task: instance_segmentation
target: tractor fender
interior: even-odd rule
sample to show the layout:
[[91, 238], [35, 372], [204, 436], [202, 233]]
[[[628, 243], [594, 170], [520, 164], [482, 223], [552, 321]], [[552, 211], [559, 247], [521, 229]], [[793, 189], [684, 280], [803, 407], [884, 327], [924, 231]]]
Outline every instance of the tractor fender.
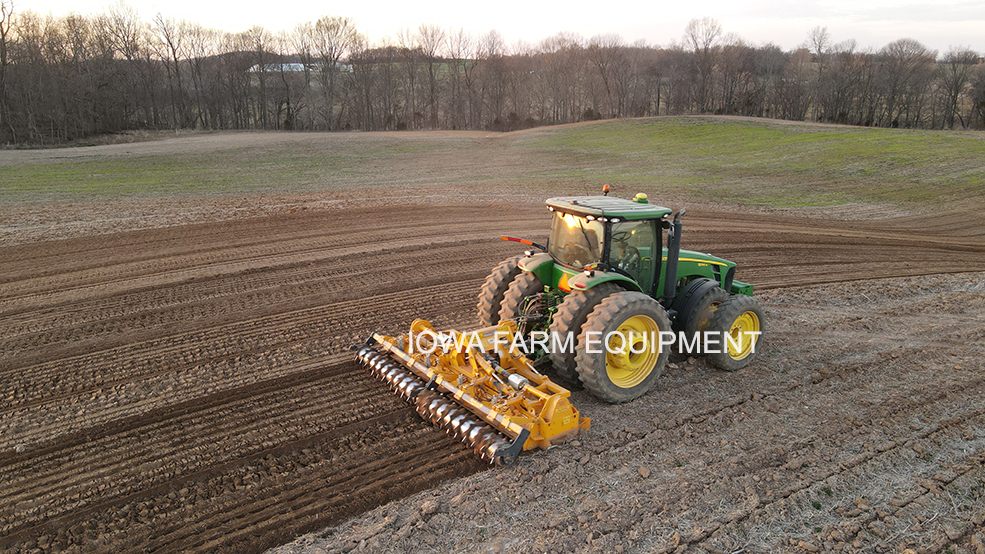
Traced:
[[608, 271], [592, 271], [591, 274], [585, 272], [581, 272], [569, 278], [567, 283], [572, 292], [588, 290], [602, 283], [613, 282], [625, 289], [629, 291], [643, 292], [640, 286], [632, 279], [619, 273]]
[[535, 253], [519, 260], [518, 265], [523, 271], [532, 273], [539, 278], [542, 283], [551, 283], [554, 265], [554, 261], [550, 254], [546, 253]]
[[698, 278], [690, 283], [681, 290], [679, 290], [672, 305], [672, 309], [676, 314], [674, 321], [675, 330], [683, 330], [692, 314], [694, 308], [705, 294], [714, 289], [719, 287], [719, 283], [712, 279], [706, 278]]

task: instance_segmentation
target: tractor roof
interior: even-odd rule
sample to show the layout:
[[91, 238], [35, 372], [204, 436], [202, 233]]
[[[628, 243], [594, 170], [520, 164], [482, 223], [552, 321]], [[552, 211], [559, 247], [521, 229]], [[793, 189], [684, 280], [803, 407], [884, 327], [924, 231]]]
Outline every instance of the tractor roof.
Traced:
[[586, 216], [605, 217], [609, 218], [616, 217], [628, 220], [635, 220], [661, 218], [671, 213], [672, 209], [647, 203], [642, 203], [620, 198], [604, 196], [582, 196], [580, 197], [561, 197], [551, 198], [546, 201], [548, 206], [558, 211]]

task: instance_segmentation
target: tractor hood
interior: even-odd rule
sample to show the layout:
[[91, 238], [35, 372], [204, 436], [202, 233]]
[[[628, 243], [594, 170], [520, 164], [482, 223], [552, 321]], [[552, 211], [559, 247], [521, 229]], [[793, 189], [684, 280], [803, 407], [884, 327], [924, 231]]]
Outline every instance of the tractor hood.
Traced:
[[[714, 266], [718, 266], [724, 269], [736, 266], [736, 263], [709, 254], [683, 249], [681, 249], [679, 255], [679, 262], [690, 262], [695, 263], [702, 267], [706, 264]], [[666, 250], [665, 248], [663, 259], [666, 260]]]

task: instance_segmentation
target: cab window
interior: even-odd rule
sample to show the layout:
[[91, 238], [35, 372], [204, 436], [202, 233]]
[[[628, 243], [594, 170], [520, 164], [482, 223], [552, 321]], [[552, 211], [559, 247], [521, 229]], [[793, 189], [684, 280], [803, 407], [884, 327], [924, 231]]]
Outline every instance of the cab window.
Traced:
[[650, 293], [652, 289], [653, 270], [655, 266], [654, 255], [659, 255], [656, 239], [654, 220], [632, 221], [614, 223], [611, 227], [611, 238], [609, 256], [609, 265], [621, 270], [633, 278], [645, 292]]
[[602, 223], [596, 220], [589, 221], [583, 217], [558, 212], [554, 212], [548, 247], [550, 254], [560, 263], [580, 269], [586, 265], [600, 262], [603, 248], [604, 229]]

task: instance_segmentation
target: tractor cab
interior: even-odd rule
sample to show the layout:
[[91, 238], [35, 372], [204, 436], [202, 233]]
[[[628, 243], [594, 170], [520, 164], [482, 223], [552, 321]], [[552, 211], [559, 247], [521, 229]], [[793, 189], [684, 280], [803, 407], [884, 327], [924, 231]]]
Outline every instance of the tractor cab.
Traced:
[[579, 272], [589, 267], [617, 273], [635, 282], [643, 293], [652, 294], [659, 276], [662, 247], [660, 230], [667, 215], [671, 213], [671, 209], [649, 204], [645, 195], [639, 195], [633, 201], [611, 197], [572, 197], [552, 198], [546, 203], [553, 214], [550, 236], [547, 246], [548, 252], [555, 262], [569, 271]]

